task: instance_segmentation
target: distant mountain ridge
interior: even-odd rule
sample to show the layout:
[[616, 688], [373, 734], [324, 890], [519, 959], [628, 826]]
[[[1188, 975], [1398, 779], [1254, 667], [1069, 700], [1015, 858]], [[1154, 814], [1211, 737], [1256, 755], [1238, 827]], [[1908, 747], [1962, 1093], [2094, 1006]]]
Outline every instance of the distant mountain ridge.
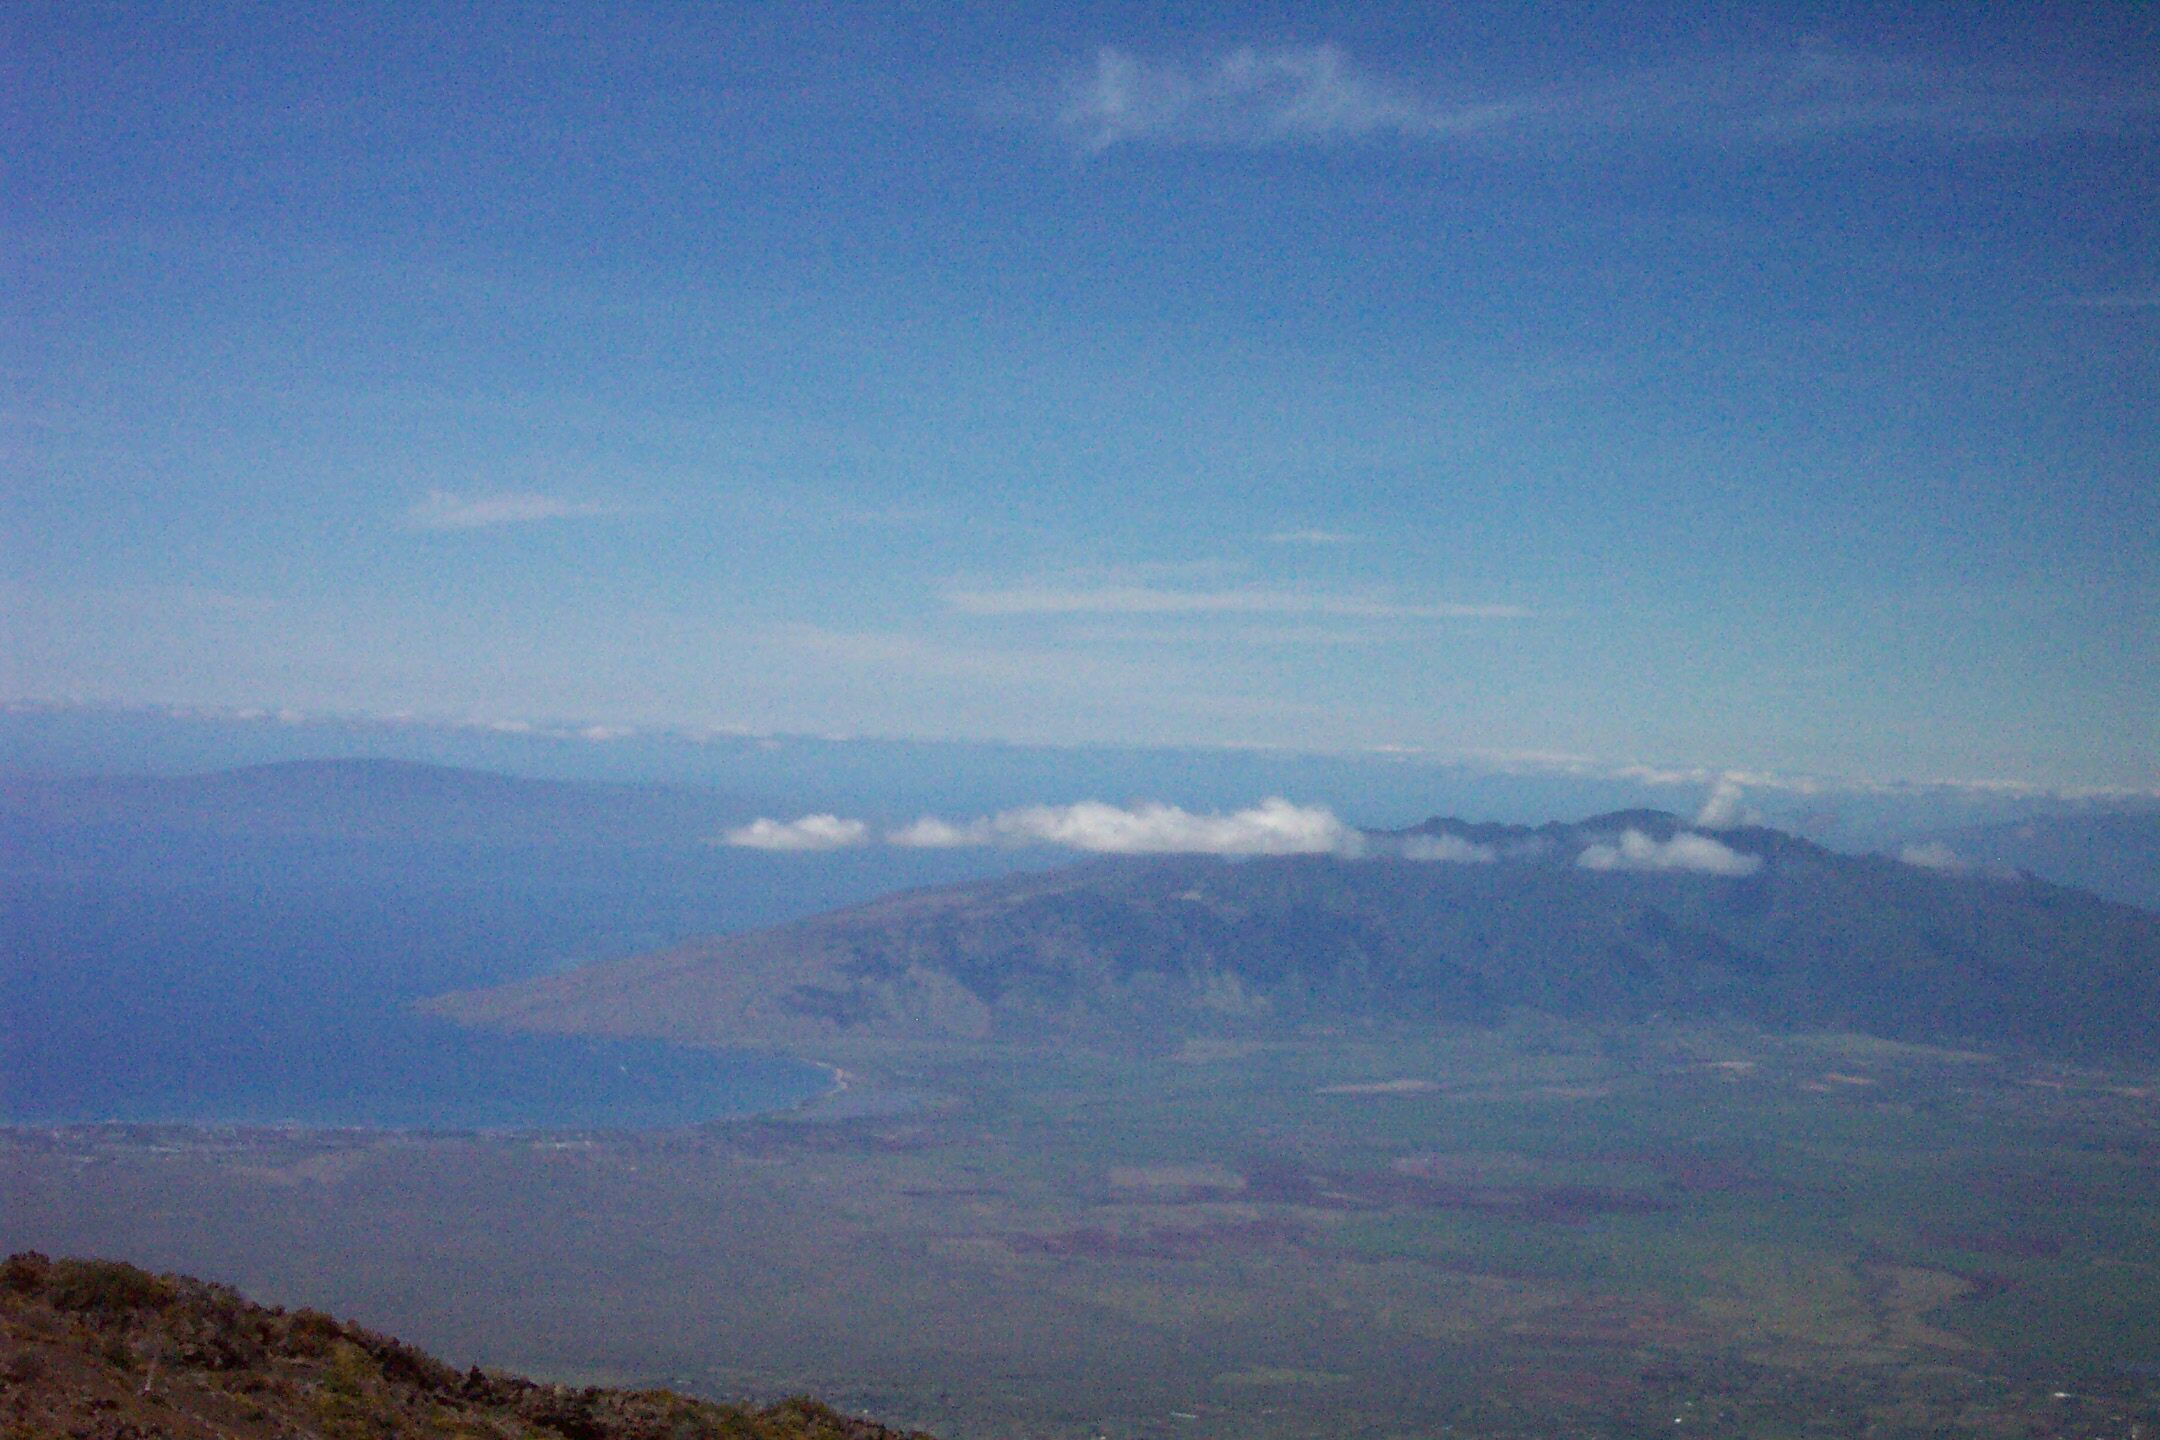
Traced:
[[119, 775], [76, 777], [0, 774], [0, 818], [54, 825], [119, 825], [241, 835], [530, 844], [559, 839], [582, 844], [698, 844], [755, 811], [754, 802], [719, 791], [690, 787], [531, 778], [395, 759], [286, 760], [190, 775]]
[[468, 1024], [795, 1047], [842, 1039], [1066, 1037], [1151, 1046], [1195, 1034], [1286, 1034], [1324, 1029], [1490, 1022], [1519, 1009], [1579, 1018], [1730, 1017], [1782, 1028], [1844, 1028], [1907, 1041], [2032, 1048], [2088, 1056], [2160, 1054], [2160, 917], [2038, 880], [1949, 873], [1875, 855], [1848, 855], [1764, 826], [1703, 832], [1662, 811], [1628, 811], [1534, 828], [1436, 819], [1404, 831], [1371, 833], [1370, 857], [1104, 859], [1056, 871], [903, 894], [789, 925], [428, 1002], [430, 1010]]
[[1927, 832], [1919, 841], [1944, 847], [1951, 863], [2021, 870], [2160, 913], [2160, 810], [2103, 810], [2094, 812], [2033, 816], [2013, 821]]

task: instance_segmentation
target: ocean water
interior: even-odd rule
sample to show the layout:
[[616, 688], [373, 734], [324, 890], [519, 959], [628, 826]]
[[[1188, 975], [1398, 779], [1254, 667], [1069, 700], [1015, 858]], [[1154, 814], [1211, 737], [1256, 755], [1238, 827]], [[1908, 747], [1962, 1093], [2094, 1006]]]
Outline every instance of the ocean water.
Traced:
[[810, 901], [767, 882], [729, 855], [706, 852], [495, 851], [442, 847], [244, 842], [121, 832], [38, 832], [20, 824], [0, 830], [0, 1123], [39, 1126], [106, 1122], [291, 1124], [419, 1129], [659, 1128], [791, 1107], [829, 1087], [828, 1073], [799, 1059], [665, 1045], [467, 1031], [412, 1012], [415, 999], [561, 969], [781, 915]]
[[0, 1122], [31, 1126], [120, 1123], [290, 1125], [430, 1130], [661, 1129], [793, 1107], [830, 1089], [830, 1074], [816, 1065], [783, 1056], [709, 1050], [656, 1043], [477, 1032], [416, 1016], [385, 1015], [278, 1027], [252, 1035], [231, 1032], [199, 1034], [192, 1045], [164, 1044], [133, 1051], [116, 1045], [82, 1057], [83, 1063], [18, 1066], [14, 1047], [0, 1057]]

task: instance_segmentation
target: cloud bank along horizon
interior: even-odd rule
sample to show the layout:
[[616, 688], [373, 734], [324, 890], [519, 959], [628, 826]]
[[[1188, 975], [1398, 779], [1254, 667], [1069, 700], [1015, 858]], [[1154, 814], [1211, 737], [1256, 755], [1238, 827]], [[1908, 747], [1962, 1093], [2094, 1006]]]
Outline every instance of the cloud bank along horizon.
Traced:
[[1254, 806], [1229, 813], [1196, 813], [1162, 802], [1142, 802], [1126, 808], [1098, 801], [1020, 807], [961, 822], [928, 816], [878, 834], [864, 821], [816, 813], [785, 822], [764, 817], [725, 832], [721, 842], [735, 847], [792, 852], [831, 850], [872, 843], [915, 849], [1047, 846], [1098, 854], [1353, 855], [1365, 853], [1367, 837], [1323, 806], [1303, 806], [1272, 796]]
[[[1538, 858], [1551, 846], [1541, 837], [1502, 847], [1448, 833], [1397, 835], [1371, 833], [1345, 822], [1329, 808], [1273, 797], [1236, 811], [1198, 813], [1152, 800], [1123, 807], [1099, 801], [1020, 807], [960, 822], [931, 816], [880, 831], [864, 820], [819, 812], [784, 821], [764, 816], [722, 834], [719, 844], [778, 853], [819, 853], [877, 844], [908, 849], [1053, 847], [1100, 855], [1330, 856], [1347, 859], [1388, 857], [1432, 863], [1482, 864]], [[1614, 839], [1592, 841], [1577, 852], [1576, 865], [1591, 870], [1671, 871], [1743, 877], [1761, 868], [1762, 859], [1736, 850], [1709, 835], [1684, 830], [1661, 842], [1630, 826]], [[1737, 806], [1737, 793], [1722, 787], [1709, 808]]]

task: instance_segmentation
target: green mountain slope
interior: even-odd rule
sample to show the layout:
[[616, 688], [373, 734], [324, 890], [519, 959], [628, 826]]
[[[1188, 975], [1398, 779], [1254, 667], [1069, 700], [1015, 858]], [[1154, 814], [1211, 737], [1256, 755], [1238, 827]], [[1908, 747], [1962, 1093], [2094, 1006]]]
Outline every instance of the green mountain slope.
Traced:
[[1771, 1026], [1852, 1029], [1904, 1040], [2046, 1049], [2071, 1055], [2151, 1054], [2160, 1049], [2150, 1018], [2160, 1011], [2160, 917], [2030, 878], [1946, 873], [1879, 856], [1844, 855], [1772, 829], [1750, 828], [1699, 836], [1661, 812], [1630, 812], [1537, 829], [1436, 822], [1373, 838], [1368, 857], [1135, 858], [903, 895], [793, 925], [430, 1002], [436, 1012], [470, 1024], [789, 1046], [851, 1036], [903, 1039], [1056, 1036], [1145, 1045], [1189, 1035], [1489, 1021], [1514, 1008], [1604, 1020], [1670, 1015], [1735, 1017]]

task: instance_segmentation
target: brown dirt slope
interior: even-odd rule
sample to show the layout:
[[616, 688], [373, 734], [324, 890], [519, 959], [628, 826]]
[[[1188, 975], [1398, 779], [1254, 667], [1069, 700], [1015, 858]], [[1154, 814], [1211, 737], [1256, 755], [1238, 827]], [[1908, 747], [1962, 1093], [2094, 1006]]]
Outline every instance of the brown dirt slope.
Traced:
[[53, 1260], [31, 1253], [12, 1256], [0, 1267], [0, 1440], [79, 1436], [83, 1440], [285, 1440], [408, 1440], [408, 1436], [464, 1440], [925, 1440], [797, 1398], [761, 1410], [699, 1401], [667, 1392], [564, 1387], [477, 1371], [459, 1372], [409, 1346], [316, 1312], [262, 1307], [223, 1287], [100, 1260]]

